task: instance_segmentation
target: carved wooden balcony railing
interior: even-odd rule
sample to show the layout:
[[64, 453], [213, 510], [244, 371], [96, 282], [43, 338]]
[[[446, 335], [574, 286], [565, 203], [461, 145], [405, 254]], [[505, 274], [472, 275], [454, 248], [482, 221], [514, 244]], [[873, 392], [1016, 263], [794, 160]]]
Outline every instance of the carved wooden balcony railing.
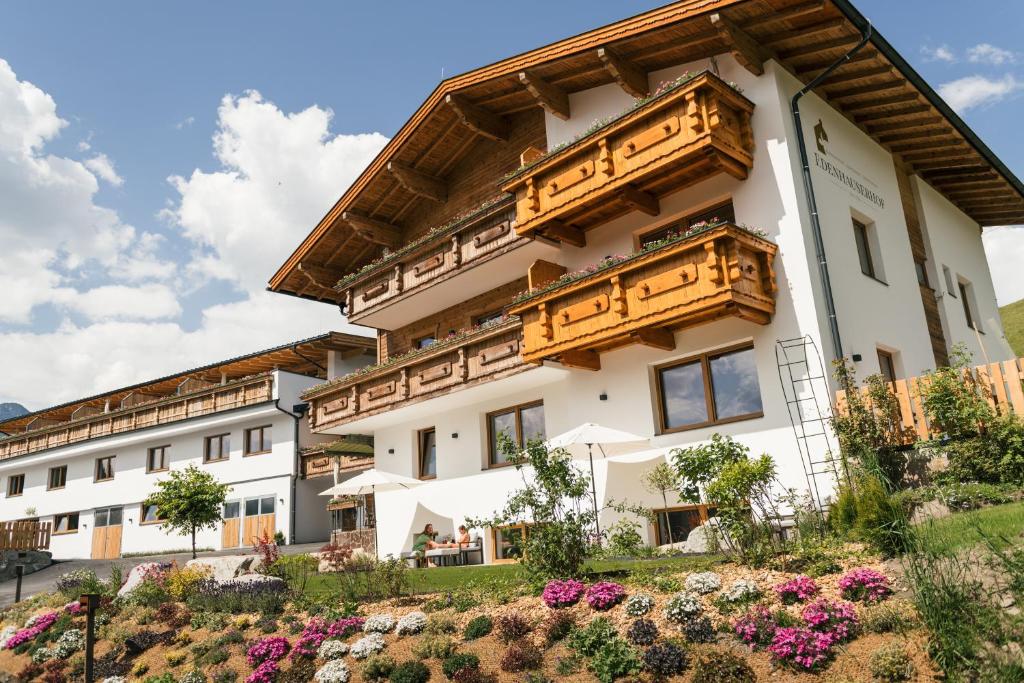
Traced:
[[382, 309], [433, 285], [453, 277], [530, 241], [518, 235], [514, 228], [514, 211], [512, 197], [493, 205], [447, 230], [438, 231], [438, 235], [427, 239], [413, 248], [387, 260], [349, 280], [340, 282], [338, 288], [345, 296], [347, 315], [349, 322], [359, 322]]
[[545, 358], [558, 359], [565, 365], [589, 369], [600, 368], [599, 353], [625, 344], [640, 343], [666, 349], [674, 348], [673, 331], [729, 315], [766, 325], [774, 313], [776, 284], [773, 267], [777, 246], [733, 225], [722, 225], [637, 255], [592, 274], [545, 291], [534, 282], [540, 293], [510, 307], [510, 312], [522, 318], [524, 333], [523, 360], [538, 363]]
[[[516, 231], [522, 235], [539, 233], [561, 241], [581, 245], [586, 238], [582, 232], [634, 209], [654, 215], [658, 213], [658, 198], [723, 171], [744, 180], [752, 166], [753, 141], [750, 120], [754, 105], [726, 82], [705, 71], [658, 96], [581, 139], [533, 163], [506, 182], [502, 189], [516, 194]], [[531, 162], [528, 152], [523, 161]]]
[[533, 368], [521, 360], [522, 330], [520, 320], [513, 318], [448, 341], [441, 341], [428, 348], [400, 358], [386, 365], [315, 387], [304, 394], [304, 399], [311, 403], [310, 424], [313, 431], [319, 431], [383, 412], [396, 409], [433, 397]]
[[273, 375], [261, 374], [187, 394], [156, 399], [152, 402], [88, 416], [24, 433], [12, 435], [0, 441], [0, 460], [88, 440], [182, 420], [269, 401], [273, 398]]

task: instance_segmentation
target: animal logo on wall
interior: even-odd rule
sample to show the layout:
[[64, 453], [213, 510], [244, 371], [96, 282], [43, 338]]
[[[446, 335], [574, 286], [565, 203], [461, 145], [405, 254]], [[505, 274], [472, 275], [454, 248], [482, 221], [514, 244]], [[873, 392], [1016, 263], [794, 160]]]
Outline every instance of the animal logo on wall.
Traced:
[[819, 152], [824, 155], [828, 155], [828, 135], [821, 120], [820, 119], [814, 127], [814, 130], [816, 145]]

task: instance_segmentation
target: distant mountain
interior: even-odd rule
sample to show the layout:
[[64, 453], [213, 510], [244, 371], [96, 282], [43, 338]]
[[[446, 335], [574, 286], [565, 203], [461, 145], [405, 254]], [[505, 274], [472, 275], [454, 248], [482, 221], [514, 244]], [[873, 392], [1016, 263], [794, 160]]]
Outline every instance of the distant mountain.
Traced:
[[1000, 308], [1000, 313], [1004, 328], [1005, 335], [1015, 354], [1019, 357], [1024, 355], [1024, 298], [1013, 303], [1007, 305]]
[[30, 412], [25, 407], [17, 403], [12, 403], [0, 403], [0, 421], [10, 419]]

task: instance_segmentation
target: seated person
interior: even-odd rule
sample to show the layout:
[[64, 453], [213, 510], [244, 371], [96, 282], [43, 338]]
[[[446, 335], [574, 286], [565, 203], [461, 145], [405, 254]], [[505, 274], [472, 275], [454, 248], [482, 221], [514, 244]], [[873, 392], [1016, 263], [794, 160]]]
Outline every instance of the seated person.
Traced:
[[[435, 533], [432, 524], [428, 523], [424, 527], [423, 531], [416, 535], [413, 544], [412, 549], [418, 557], [423, 558], [426, 551], [441, 548], [458, 548], [458, 543], [438, 543], [433, 540]], [[435, 566], [432, 561], [428, 561], [428, 566]]]
[[458, 528], [458, 532], [456, 540], [459, 547], [466, 547], [474, 545], [469, 532], [465, 525], [460, 525]]

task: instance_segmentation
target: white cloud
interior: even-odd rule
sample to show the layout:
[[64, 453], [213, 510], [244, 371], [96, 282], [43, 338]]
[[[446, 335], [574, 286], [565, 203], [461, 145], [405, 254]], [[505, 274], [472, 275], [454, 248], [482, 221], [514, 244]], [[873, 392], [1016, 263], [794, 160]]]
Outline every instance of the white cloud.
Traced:
[[114, 186], [120, 187], [124, 184], [124, 180], [116, 171], [113, 163], [106, 154], [100, 153], [84, 162], [85, 166], [98, 177]]
[[199, 249], [189, 271], [198, 276], [231, 281], [245, 291], [262, 291], [271, 275], [387, 141], [380, 133], [331, 135], [329, 128], [333, 113], [316, 105], [299, 112], [285, 113], [253, 90], [239, 97], [224, 96], [218, 111], [218, 127], [213, 139], [214, 152], [222, 168], [214, 171], [194, 170], [188, 178], [174, 176], [168, 179], [181, 199], [163, 214]]
[[1024, 226], [1003, 226], [1005, 227], [986, 228], [983, 233], [983, 241], [998, 303], [1002, 306], [1024, 298], [1024, 279], [1020, 275], [1021, 265], [1024, 261]]
[[996, 65], [1002, 65], [1016, 61], [1016, 56], [1013, 52], [993, 45], [988, 43], [981, 43], [972, 47], [967, 50], [967, 58], [969, 62]]
[[187, 116], [186, 118], [174, 124], [174, 126], [177, 130], [181, 130], [185, 128], [191, 127], [195, 120], [195, 116]]
[[971, 108], [995, 103], [1020, 90], [1024, 87], [1024, 83], [1017, 81], [1013, 75], [1008, 74], [999, 79], [992, 79], [979, 75], [973, 75], [940, 85], [938, 89], [939, 93], [953, 109], [959, 112], [964, 112]]
[[958, 60], [955, 55], [946, 44], [934, 48], [926, 46], [922, 47], [921, 51], [924, 57], [925, 61], [940, 61], [948, 63], [954, 63]]
[[177, 317], [183, 311], [174, 292], [165, 285], [148, 284], [137, 287], [118, 285], [109, 285], [97, 287], [65, 298], [66, 306], [93, 321], [118, 320], [157, 320]]

